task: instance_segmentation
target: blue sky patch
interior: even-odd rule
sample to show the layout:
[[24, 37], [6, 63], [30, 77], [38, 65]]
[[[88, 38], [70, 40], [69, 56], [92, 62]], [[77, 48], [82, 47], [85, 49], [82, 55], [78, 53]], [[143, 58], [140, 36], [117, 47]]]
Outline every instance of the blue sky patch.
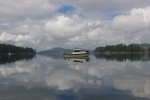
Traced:
[[66, 13], [74, 11], [76, 9], [72, 6], [68, 5], [67, 6], [65, 5], [61, 7], [58, 11], [60, 13]]

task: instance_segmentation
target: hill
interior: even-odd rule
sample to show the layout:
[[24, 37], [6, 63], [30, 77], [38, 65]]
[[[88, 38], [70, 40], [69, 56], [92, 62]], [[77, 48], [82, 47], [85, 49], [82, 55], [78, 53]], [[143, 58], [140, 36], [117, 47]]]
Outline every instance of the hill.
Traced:
[[38, 52], [38, 53], [43, 54], [56, 53], [61, 53], [73, 51], [71, 49], [67, 49], [59, 47], [56, 47], [48, 50]]

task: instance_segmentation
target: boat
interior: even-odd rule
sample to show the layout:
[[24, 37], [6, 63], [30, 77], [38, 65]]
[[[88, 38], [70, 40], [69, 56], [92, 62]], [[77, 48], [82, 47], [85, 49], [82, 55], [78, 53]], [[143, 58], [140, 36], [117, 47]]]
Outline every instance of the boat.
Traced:
[[86, 51], [81, 49], [75, 49], [71, 52], [64, 53], [64, 57], [71, 57], [69, 58], [74, 57], [88, 57], [90, 53], [88, 52], [90, 51]]

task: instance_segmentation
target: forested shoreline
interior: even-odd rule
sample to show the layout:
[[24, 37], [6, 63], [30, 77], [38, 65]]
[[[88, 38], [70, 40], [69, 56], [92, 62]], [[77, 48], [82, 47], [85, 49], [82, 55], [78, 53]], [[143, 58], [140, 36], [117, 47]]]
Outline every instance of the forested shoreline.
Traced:
[[7, 54], [23, 54], [21, 55], [26, 54], [35, 54], [36, 52], [37, 51], [33, 49], [28, 47], [21, 47], [13, 45], [7, 44], [0, 44], [0, 55]]
[[141, 45], [139, 44], [128, 44], [130, 45], [122, 44], [118, 44], [116, 45], [109, 45], [97, 47], [94, 51], [96, 53], [101, 53], [99, 52], [104, 53], [104, 52], [107, 53], [105, 52], [109, 53], [107, 52], [112, 53], [143, 53], [148, 52], [146, 53], [150, 52], [150, 47], [141, 47]]

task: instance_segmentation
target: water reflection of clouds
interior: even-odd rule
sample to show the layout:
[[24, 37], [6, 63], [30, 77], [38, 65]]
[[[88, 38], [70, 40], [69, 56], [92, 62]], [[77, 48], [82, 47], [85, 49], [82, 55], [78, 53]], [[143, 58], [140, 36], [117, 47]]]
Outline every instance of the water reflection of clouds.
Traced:
[[53, 72], [45, 77], [46, 82], [48, 86], [57, 86], [59, 90], [63, 90], [73, 88], [76, 86], [78, 86], [78, 84], [83, 83], [85, 83], [86, 82], [84, 78], [82, 78], [82, 77], [79, 73], [75, 71], [70, 69], [71, 70], [65, 69], [60, 69], [53, 71]]
[[140, 75], [125, 75], [123, 76], [113, 77], [113, 84], [116, 89], [125, 90], [130, 90], [133, 95], [136, 96], [141, 97], [145, 97], [150, 98], [150, 77], [148, 77]]
[[40, 87], [35, 88], [31, 88], [29, 89], [22, 86], [17, 85], [19, 86], [12, 85], [14, 86], [4, 86], [0, 85], [1, 86], [0, 91], [0, 100], [59, 100], [57, 97], [57, 92], [52, 89], [46, 89], [48, 88], [43, 89]]
[[150, 62], [144, 62], [140, 61], [134, 62], [128, 61], [124, 62], [112, 61], [99, 60], [95, 58], [91, 58], [93, 59], [89, 61], [91, 62], [79, 63], [74, 65], [72, 62], [63, 60], [61, 59], [57, 59], [57, 60], [53, 58], [41, 56], [37, 56], [36, 58], [29, 61], [22, 61], [16, 62], [13, 64], [9, 64], [9, 67], [5, 65], [0, 66], [1, 75], [0, 77], [1, 79], [5, 79], [0, 82], [14, 84], [28, 88], [33, 88], [37, 86], [47, 86], [61, 91], [64, 90], [69, 90], [80, 91], [80, 89], [87, 85], [87, 86], [91, 86], [95, 85], [100, 87], [101, 86], [107, 86], [116, 88], [116, 89], [124, 91], [129, 90], [135, 96], [145, 97], [150, 98], [150, 85], [149, 70], [150, 70], [149, 66]]

